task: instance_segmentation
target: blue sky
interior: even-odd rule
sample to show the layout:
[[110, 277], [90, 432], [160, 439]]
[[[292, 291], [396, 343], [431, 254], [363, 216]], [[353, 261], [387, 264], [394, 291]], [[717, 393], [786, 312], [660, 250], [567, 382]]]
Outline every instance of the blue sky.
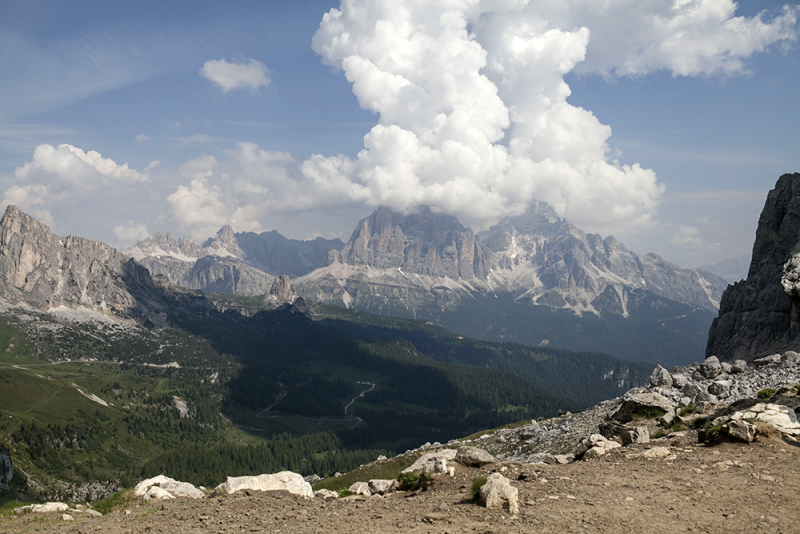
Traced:
[[[681, 264], [697, 265], [749, 253], [764, 197], [781, 173], [800, 171], [800, 105], [796, 96], [800, 67], [796, 38], [798, 7], [778, 2], [741, 2], [734, 13], [728, 0], [648, 2], [609, 2], [604, 13], [586, 0], [525, 6], [525, 0], [508, 0], [491, 9], [463, 0], [463, 9], [444, 11], [433, 2], [249, 2], [25, 2], [0, 3], [0, 185], [5, 203], [14, 202], [62, 234], [77, 234], [123, 246], [158, 230], [202, 238], [228, 222], [238, 230], [277, 230], [290, 237], [338, 236], [346, 240], [356, 222], [382, 203], [404, 211], [425, 203], [454, 214], [478, 230], [507, 213], [519, 213], [533, 197], [549, 201], [562, 214], [586, 230], [615, 235], [636, 252], [655, 252]], [[340, 15], [323, 18], [334, 7]]]

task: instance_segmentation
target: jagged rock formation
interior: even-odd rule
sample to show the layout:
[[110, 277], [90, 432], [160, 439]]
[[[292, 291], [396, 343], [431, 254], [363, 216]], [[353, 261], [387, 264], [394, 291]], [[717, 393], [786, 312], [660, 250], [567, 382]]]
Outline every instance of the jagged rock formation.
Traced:
[[633, 290], [643, 289], [665, 298], [716, 311], [720, 297], [727, 284], [726, 280], [708, 272], [680, 268], [655, 254], [637, 255], [610, 236], [604, 239], [596, 234], [587, 234], [556, 214], [546, 202], [533, 203], [525, 214], [504, 219], [487, 231], [479, 234], [480, 241], [497, 254], [498, 270], [493, 274], [492, 281], [495, 288], [504, 287], [516, 292], [524, 292], [524, 296], [535, 304], [628, 315], [627, 305]]
[[[715, 355], [726, 362], [741, 359], [749, 361], [767, 354], [797, 347], [800, 342], [800, 301], [795, 290], [796, 284], [792, 283], [793, 260], [800, 251], [800, 173], [782, 175], [768, 196], [760, 217], [747, 279], [730, 286], [723, 295], [720, 305], [719, 317], [715, 319], [710, 330], [706, 352], [707, 356]], [[784, 275], [786, 265], [786, 288], [782, 283]]]
[[60, 237], [52, 233], [48, 227], [22, 212], [15, 206], [9, 204], [0, 222], [0, 296], [12, 302], [25, 302], [40, 309], [47, 310], [63, 305], [71, 308], [82, 307], [101, 312], [122, 315], [129, 315], [137, 304], [127, 289], [123, 280], [124, 267], [128, 258], [106, 244], [74, 236]]
[[148, 268], [153, 275], [164, 275], [175, 285], [204, 291], [242, 295], [263, 295], [270, 291], [276, 276], [284, 274], [292, 277], [301, 276], [335, 261], [343, 244], [339, 239], [329, 240], [318, 238], [308, 241], [289, 240], [274, 230], [258, 234], [250, 232], [236, 234], [231, 227], [226, 225], [221, 228], [214, 237], [208, 239], [201, 245], [189, 238], [174, 239], [169, 233], [157, 233], [152, 237], [139, 242], [126, 252]]
[[443, 310], [476, 293], [488, 294], [509, 293], [517, 300], [550, 307], [628, 316], [649, 294], [716, 311], [718, 299], [728, 282], [708, 272], [680, 268], [654, 254], [639, 256], [611, 237], [603, 239], [598, 235], [585, 233], [561, 218], [546, 203], [535, 203], [524, 215], [504, 219], [489, 230], [475, 236], [452, 216], [436, 214], [428, 210], [405, 216], [382, 207], [360, 223], [339, 255], [339, 261], [296, 280], [298, 292], [313, 298], [390, 314], [408, 312], [416, 316], [418, 310]]
[[295, 294], [295, 287], [291, 284], [290, 279], [287, 275], [282, 275], [275, 279], [270, 289], [269, 294], [281, 300], [291, 300]]
[[382, 269], [399, 269], [405, 272], [442, 278], [486, 279], [493, 265], [491, 253], [478, 243], [471, 229], [465, 227], [453, 216], [433, 213], [428, 207], [417, 213], [403, 215], [386, 208], [380, 208], [359, 223], [350, 239], [341, 252], [340, 261], [347, 264]]
[[134, 319], [148, 324], [167, 325], [171, 314], [195, 313], [204, 316], [217, 312], [212, 303], [202, 296], [183, 289], [160, 285], [155, 282], [148, 269], [106, 244], [74, 236], [62, 237], [53, 234], [48, 227], [22, 212], [13, 205], [8, 207], [0, 223], [0, 297], [12, 303], [23, 303], [49, 312], [61, 307], [88, 310], [122, 319]]

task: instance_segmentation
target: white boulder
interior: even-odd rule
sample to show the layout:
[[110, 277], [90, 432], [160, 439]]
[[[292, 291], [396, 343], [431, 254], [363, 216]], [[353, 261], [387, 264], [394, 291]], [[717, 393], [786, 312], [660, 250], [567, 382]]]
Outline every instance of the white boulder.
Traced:
[[283, 471], [275, 474], [263, 474], [255, 476], [228, 477], [226, 481], [215, 488], [216, 493], [221, 493], [231, 494], [241, 490], [272, 491], [283, 491], [309, 498], [313, 498], [313, 491], [310, 484], [304, 480], [301, 475], [288, 471]]

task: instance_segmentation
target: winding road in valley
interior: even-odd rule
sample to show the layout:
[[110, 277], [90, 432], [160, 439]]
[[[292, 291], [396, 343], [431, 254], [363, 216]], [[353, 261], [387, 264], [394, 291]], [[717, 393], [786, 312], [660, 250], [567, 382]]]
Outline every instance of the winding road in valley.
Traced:
[[[335, 422], [343, 420], [338, 417], [315, 417], [287, 414], [268, 414], [273, 405], [258, 412], [255, 417], [264, 418], [288, 418], [319, 422]], [[355, 429], [359, 424], [363, 423], [363, 419], [355, 415], [350, 414], [348, 410], [353, 403], [362, 398], [376, 387], [375, 383], [364, 381], [358, 381], [357, 384], [370, 387], [360, 392], [357, 396], [353, 397], [349, 403], [344, 408], [344, 414], [345, 418], [356, 422], [349, 430]], [[243, 429], [260, 430], [253, 428], [235, 425]]]

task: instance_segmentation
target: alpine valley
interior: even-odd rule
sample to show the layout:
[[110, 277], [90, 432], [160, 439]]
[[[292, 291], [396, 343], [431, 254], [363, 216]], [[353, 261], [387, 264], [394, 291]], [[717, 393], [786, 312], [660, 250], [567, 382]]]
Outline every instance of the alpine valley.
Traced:
[[[190, 461], [195, 480], [210, 486], [231, 473], [249, 474], [279, 468], [323, 475], [348, 470], [380, 455], [400, 452], [427, 440], [443, 441], [523, 419], [578, 410], [647, 382], [653, 364], [628, 362], [600, 353], [479, 340], [452, 333], [431, 321], [377, 316], [335, 305], [345, 295], [361, 296], [347, 284], [358, 284], [358, 277], [334, 279], [332, 273], [351, 270], [361, 276], [403, 276], [402, 269], [422, 271], [411, 279], [441, 284], [418, 299], [432, 310], [437, 301], [431, 295], [458, 302], [489, 295], [490, 279], [500, 268], [494, 255], [454, 220], [427, 213], [406, 218], [379, 209], [375, 217], [401, 222], [411, 236], [406, 245], [399, 226], [390, 226], [407, 262], [401, 269], [351, 264], [379, 247], [360, 244], [358, 235], [347, 246], [335, 241], [292, 242], [276, 234], [234, 234], [226, 227], [202, 246], [162, 234], [136, 247], [131, 257], [107, 245], [79, 237], [63, 237], [11, 205], [0, 220], [0, 436], [2, 465], [13, 465], [0, 482], [10, 496], [96, 500], [138, 479]], [[315, 295], [297, 296], [298, 284], [311, 284], [316, 275]], [[171, 282], [178, 282], [218, 291], [212, 295]], [[282, 270], [300, 276], [294, 287]], [[341, 289], [322, 299], [334, 282]], [[411, 288], [422, 296], [421, 284]], [[451, 226], [439, 230], [440, 220]]]

